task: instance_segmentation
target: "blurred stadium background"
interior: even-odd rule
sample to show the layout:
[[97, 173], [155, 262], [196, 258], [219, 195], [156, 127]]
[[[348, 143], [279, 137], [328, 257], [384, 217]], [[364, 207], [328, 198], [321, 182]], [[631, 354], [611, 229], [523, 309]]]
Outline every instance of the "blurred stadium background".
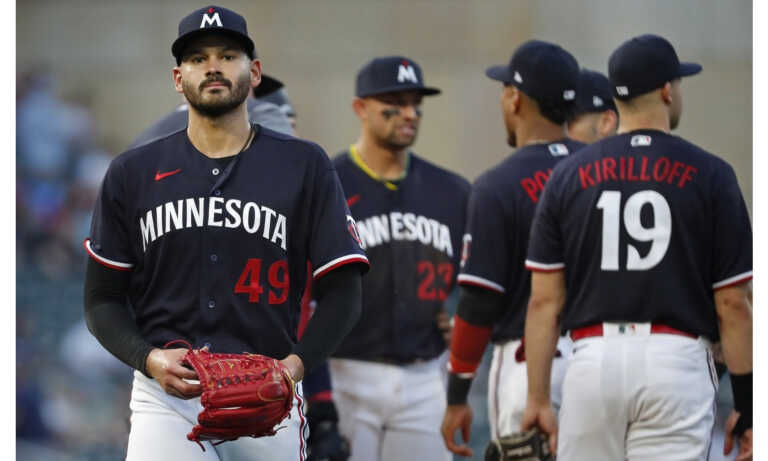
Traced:
[[[180, 102], [171, 85], [171, 46], [180, 18], [204, 4], [186, 1], [26, 0], [17, 4], [16, 91], [16, 243], [17, 323], [16, 412], [17, 460], [122, 460], [127, 440], [131, 371], [107, 354], [88, 333], [82, 320], [82, 286], [85, 258], [81, 243], [88, 230], [93, 200], [110, 159], [124, 150], [133, 137]], [[606, 72], [608, 54], [625, 39], [647, 31], [662, 34], [674, 44], [682, 59], [702, 63], [705, 72], [684, 82], [684, 113], [678, 133], [733, 164], [749, 207], [752, 211], [752, 1], [707, 0], [575, 0], [571, 1], [447, 0], [338, 0], [222, 1], [218, 3], [245, 15], [265, 72], [282, 80], [298, 112], [299, 135], [320, 143], [331, 155], [347, 146], [358, 136], [358, 123], [350, 108], [356, 71], [372, 56], [404, 54], [422, 65], [427, 83], [444, 89], [443, 95], [425, 100], [422, 129], [414, 151], [471, 179], [509, 154], [498, 103], [500, 87], [482, 74], [488, 65], [506, 62], [515, 47], [531, 37], [557, 42], [573, 53], [584, 67]], [[473, 387], [475, 459], [480, 459], [487, 439], [485, 396], [487, 371], [481, 371]], [[729, 385], [722, 386], [723, 409], [728, 411]]]

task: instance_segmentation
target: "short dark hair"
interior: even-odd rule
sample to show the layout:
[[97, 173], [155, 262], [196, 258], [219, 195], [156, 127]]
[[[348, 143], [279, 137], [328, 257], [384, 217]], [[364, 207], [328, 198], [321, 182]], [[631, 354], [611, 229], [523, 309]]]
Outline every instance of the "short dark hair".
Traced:
[[562, 125], [568, 120], [572, 119], [575, 114], [576, 110], [575, 104], [564, 104], [560, 102], [555, 103], [544, 101], [537, 101], [540, 112], [545, 118], [558, 125]]

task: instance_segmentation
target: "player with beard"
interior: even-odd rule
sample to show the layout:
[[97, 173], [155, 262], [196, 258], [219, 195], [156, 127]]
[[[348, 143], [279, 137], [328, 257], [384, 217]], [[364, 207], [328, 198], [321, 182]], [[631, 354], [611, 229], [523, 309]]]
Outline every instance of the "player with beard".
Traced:
[[[245, 99], [260, 82], [261, 67], [243, 17], [228, 9], [212, 6], [192, 12], [179, 23], [179, 36], [171, 48], [177, 65], [173, 70], [174, 87], [190, 103], [187, 128], [123, 153], [112, 162], [102, 184], [85, 248], [90, 256], [85, 285], [85, 317], [89, 329], [107, 350], [135, 369], [130, 407], [132, 411], [127, 460], [189, 459], [194, 460], [306, 460], [306, 419], [303, 414], [301, 378], [335, 349], [359, 317], [361, 275], [368, 265], [332, 164], [320, 146], [249, 123]], [[256, 353], [279, 359], [296, 382], [290, 419], [284, 420], [274, 437], [245, 438], [215, 446], [204, 440], [205, 451], [186, 439], [202, 409], [197, 373], [180, 365], [187, 349], [165, 349], [168, 342], [181, 339], [196, 347], [223, 353]], [[297, 341], [300, 301], [307, 276], [306, 261], [311, 261], [318, 309]]]
[[340, 431], [351, 441], [352, 460], [437, 460], [451, 457], [441, 442], [438, 427], [446, 403], [439, 358], [446, 348], [444, 335], [451, 327], [442, 305], [455, 283], [469, 184], [464, 179], [428, 162], [409, 150], [416, 139], [422, 116], [421, 105], [423, 96], [439, 94], [439, 89], [424, 86], [421, 69], [413, 60], [397, 56], [374, 58], [358, 72], [353, 108], [362, 125], [358, 140], [333, 160], [349, 205], [359, 224], [359, 237], [372, 262], [370, 271], [363, 283], [363, 315], [330, 362], [334, 396], [340, 415]]

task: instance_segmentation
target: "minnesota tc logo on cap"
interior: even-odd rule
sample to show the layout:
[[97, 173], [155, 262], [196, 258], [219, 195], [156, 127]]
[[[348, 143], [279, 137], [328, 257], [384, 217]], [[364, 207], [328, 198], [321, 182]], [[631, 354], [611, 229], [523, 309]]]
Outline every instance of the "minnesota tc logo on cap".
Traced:
[[[223, 27], [219, 14], [219, 13], [214, 10], [214, 8], [209, 8], [207, 12], [205, 12], [200, 25], [201, 29], [206, 27], [208, 25], [213, 25], [214, 23], [219, 27]], [[210, 16], [211, 13], [214, 16]]]
[[355, 96], [360, 97], [369, 97], [386, 93], [406, 91], [415, 91], [424, 96], [440, 94], [440, 89], [424, 86], [424, 77], [420, 66], [411, 59], [403, 56], [386, 56], [374, 58], [363, 66], [358, 72], [356, 79]]
[[418, 84], [418, 80], [414, 68], [406, 61], [404, 59], [398, 68], [398, 75], [397, 80], [402, 83], [406, 81]]
[[187, 15], [179, 22], [178, 35], [171, 47], [172, 54], [176, 59], [176, 64], [180, 65], [185, 48], [191, 40], [202, 34], [206, 34], [214, 32], [222, 32], [227, 34], [229, 38], [236, 40], [241, 46], [250, 59], [254, 59], [254, 44], [248, 34], [246, 19], [234, 11], [218, 6], [211, 5], [198, 9]]

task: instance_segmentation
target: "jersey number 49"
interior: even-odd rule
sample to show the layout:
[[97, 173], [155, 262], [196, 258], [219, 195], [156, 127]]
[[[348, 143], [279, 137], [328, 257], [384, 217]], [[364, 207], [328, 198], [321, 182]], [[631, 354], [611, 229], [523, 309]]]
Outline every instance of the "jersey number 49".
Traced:
[[[249, 295], [249, 302], [254, 303], [260, 303], [260, 297], [264, 290], [261, 284], [261, 273], [262, 259], [258, 258], [249, 258], [244, 269], [239, 278], [234, 288], [234, 292], [239, 294], [242, 293]], [[286, 260], [279, 260], [271, 264], [267, 272], [267, 276], [270, 287], [269, 294], [269, 304], [281, 304], [286, 301], [289, 293], [289, 283], [288, 264]]]

